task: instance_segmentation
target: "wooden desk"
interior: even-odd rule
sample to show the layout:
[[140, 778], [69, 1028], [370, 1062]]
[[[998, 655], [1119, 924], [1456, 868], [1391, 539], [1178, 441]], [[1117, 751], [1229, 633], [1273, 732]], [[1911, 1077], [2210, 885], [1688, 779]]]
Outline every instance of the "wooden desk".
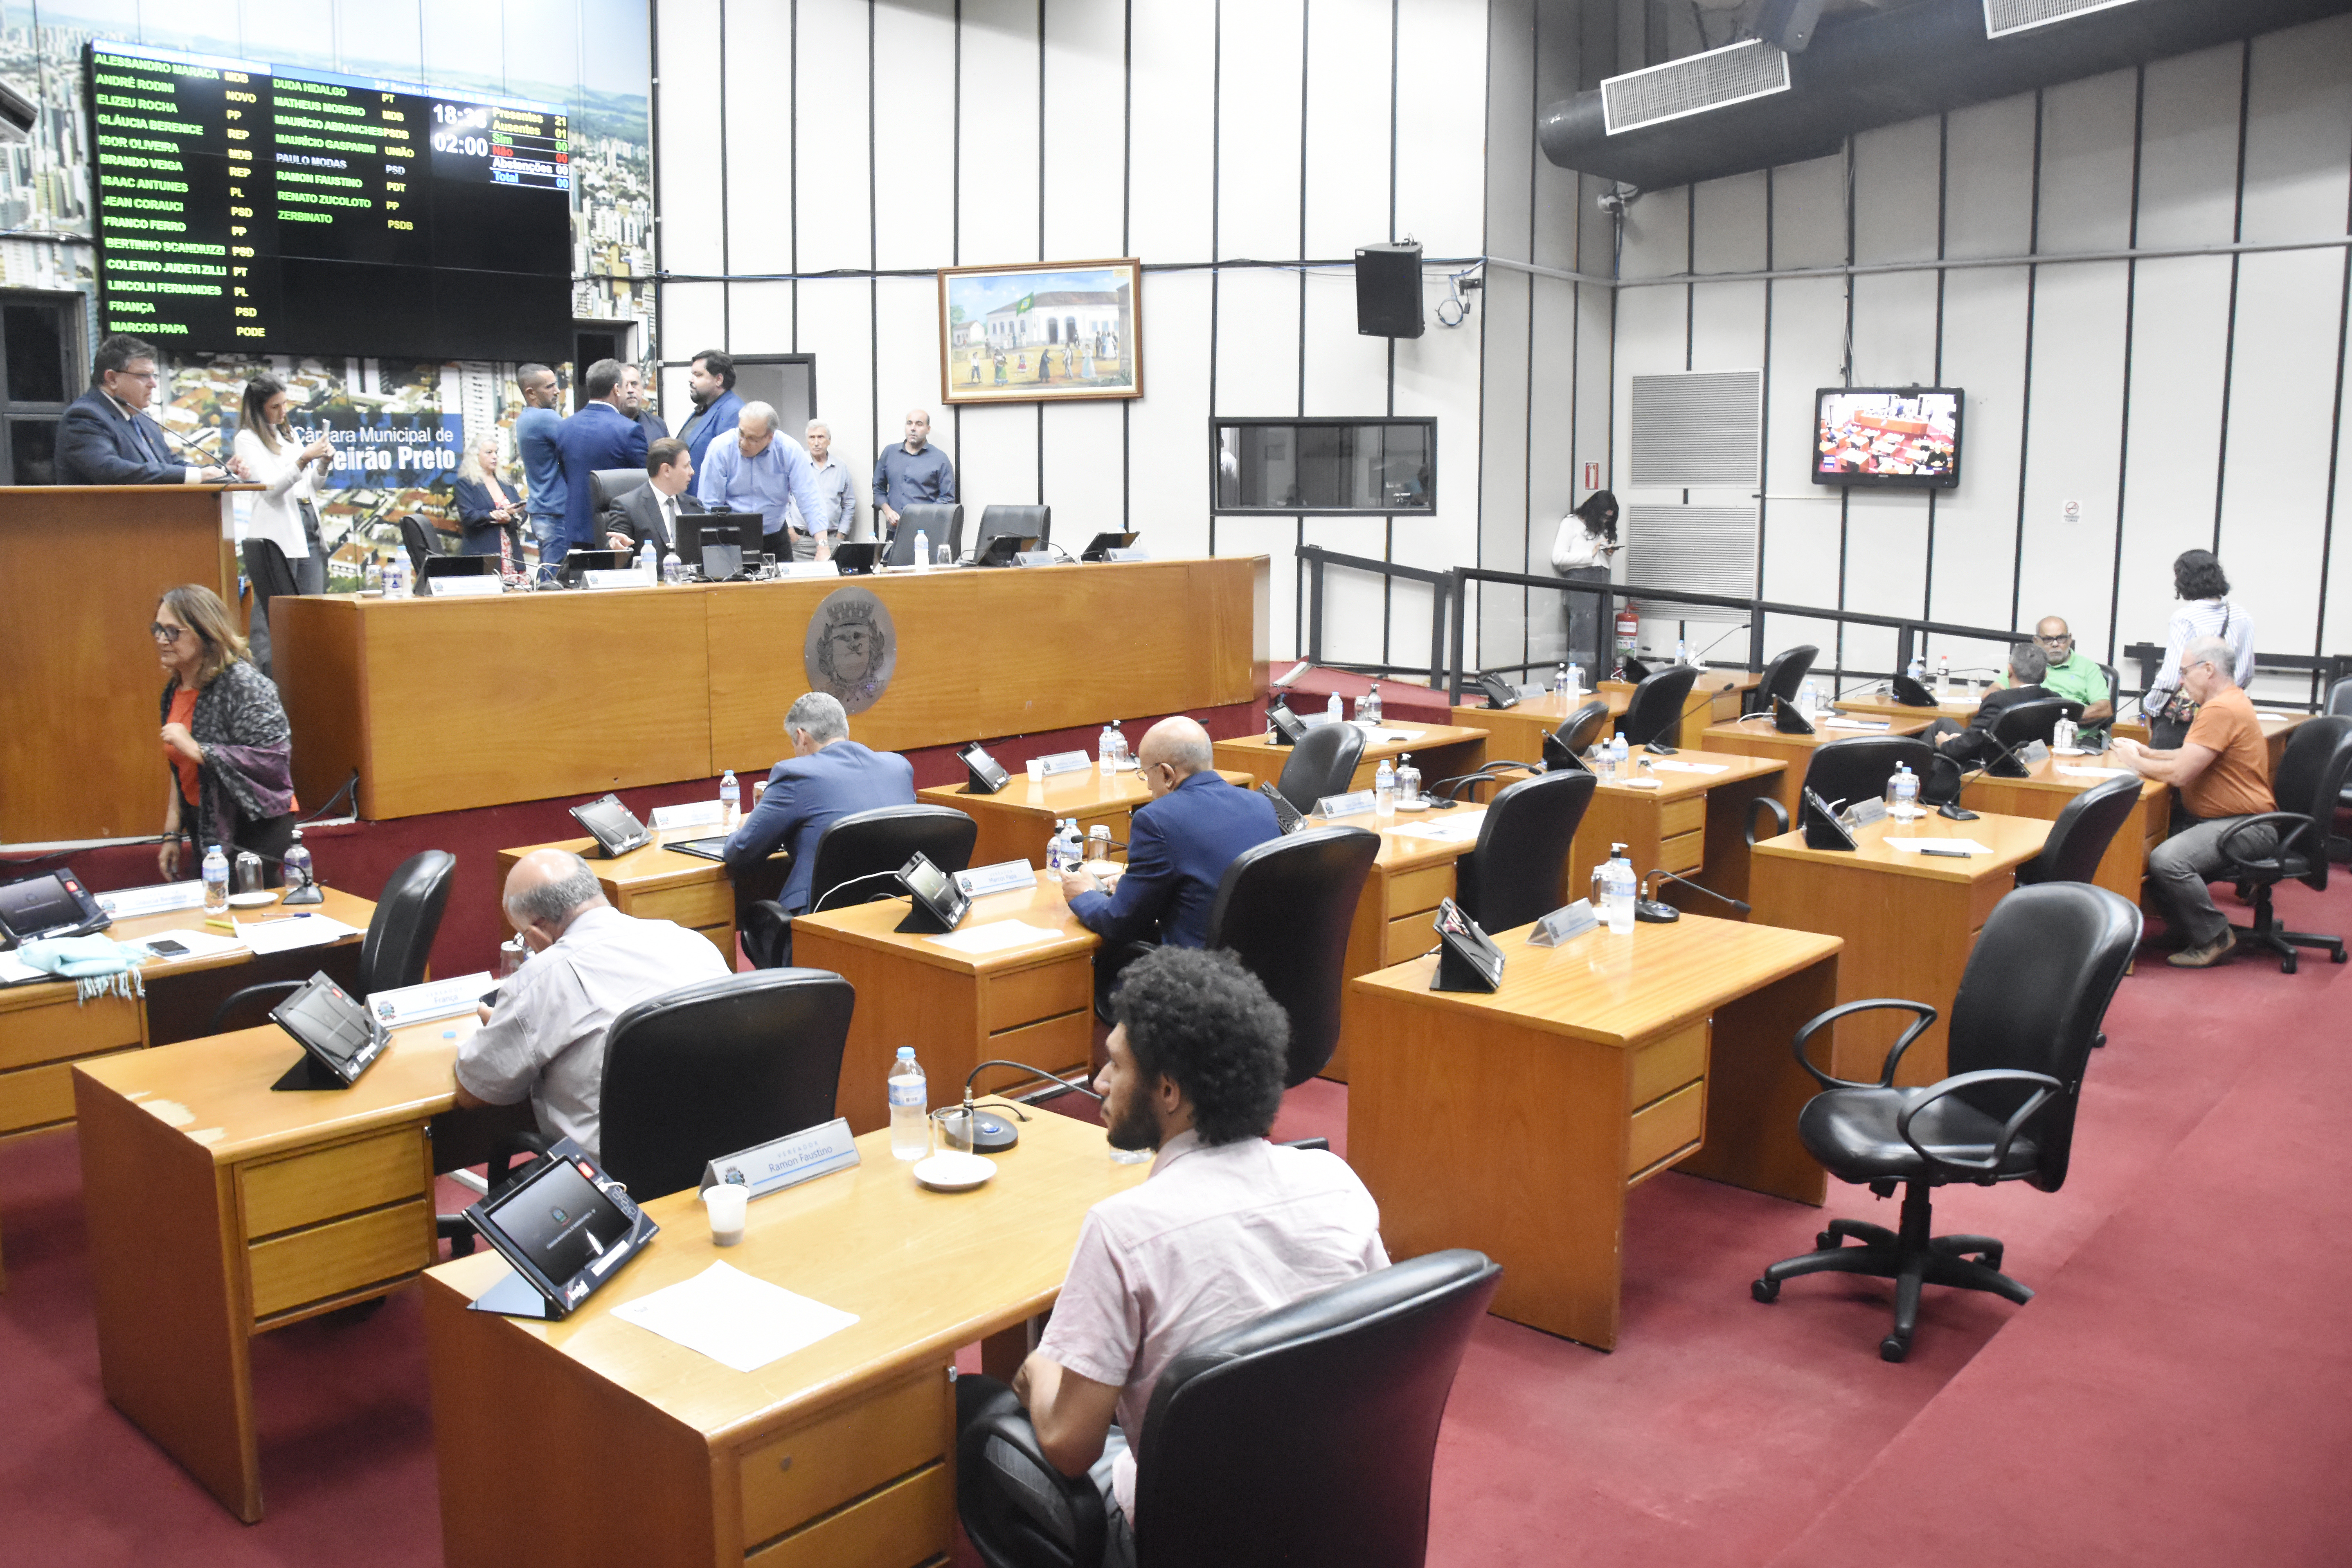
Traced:
[[[856, 988], [856, 1001], [844, 1053], [835, 1109], [860, 1133], [886, 1127], [887, 1069], [899, 1046], [915, 1046], [935, 1105], [961, 1096], [964, 1080], [982, 1060], [1001, 1057], [1056, 1072], [1087, 1069], [1092, 1044], [1093, 955], [1100, 941], [1070, 913], [1057, 883], [1040, 873], [1035, 887], [975, 899], [961, 930], [1011, 918], [1054, 931], [1054, 938], [1003, 952], [971, 956], [925, 936], [894, 931], [910, 907], [904, 897], [796, 917], [793, 927], [794, 964], [837, 972]], [[981, 1079], [983, 1089], [1024, 1081], [1025, 1074], [998, 1071]]]
[[453, 1108], [456, 1047], [478, 1026], [470, 1016], [406, 1028], [350, 1089], [273, 1092], [269, 1086], [302, 1051], [275, 1025], [75, 1065], [73, 1075], [102, 1381], [107, 1397], [243, 1521], [263, 1517], [248, 1343], [257, 1334], [392, 1290], [436, 1260], [431, 1118]]
[[[1097, 769], [1055, 775], [1034, 784], [1024, 772], [1013, 772], [1005, 788], [994, 795], [967, 794], [962, 784], [933, 786], [918, 791], [918, 799], [926, 804], [948, 805], [974, 816], [979, 828], [971, 863], [976, 867], [1023, 858], [1041, 867], [1056, 822], [1076, 816], [1082, 835], [1099, 821], [1120, 845], [1129, 840], [1133, 812], [1150, 802], [1150, 794], [1135, 772], [1122, 772], [1107, 778]], [[1255, 787], [1250, 773], [1228, 770], [1221, 775], [1240, 787]]]
[[[1381, 726], [1384, 732], [1411, 731], [1411, 739], [1396, 741], [1369, 737], [1349, 785], [1350, 791], [1371, 789], [1379, 762], [1411, 754], [1423, 775], [1424, 788], [1432, 788], [1442, 779], [1473, 773], [1485, 763], [1488, 734], [1484, 729], [1441, 725], [1400, 724]], [[1292, 748], [1273, 746], [1261, 735], [1213, 742], [1213, 757], [1219, 770], [1246, 775], [1252, 784], [1277, 784]]]
[[1778, 797], [1793, 822], [1801, 795], [1803, 778], [1814, 748], [1835, 741], [1873, 734], [1915, 735], [1931, 721], [1928, 718], [1891, 719], [1885, 730], [1830, 729], [1825, 721], [1816, 719], [1817, 730], [1811, 734], [1785, 734], [1775, 730], [1769, 717], [1759, 715], [1748, 721], [1710, 725], [1703, 733], [1702, 747], [1705, 752], [1754, 756], [1781, 761], [1787, 768], [1779, 780]]
[[[879, 750], [909, 750], [1252, 701], [1265, 658], [1267, 559], [1260, 555], [1004, 571], [893, 572], [865, 577], [447, 598], [284, 597], [272, 603], [275, 647], [286, 651], [281, 689], [297, 735], [296, 782], [304, 797], [323, 799], [358, 768], [362, 814], [379, 819], [713, 777], [729, 767], [750, 778], [765, 773], [781, 752], [782, 710], [807, 681], [797, 655], [819, 604], [846, 587], [873, 593], [891, 614], [897, 640], [887, 691], [852, 721], [856, 739]], [[415, 699], [418, 670], [504, 671], [515, 648], [529, 648], [535, 667], [598, 671], [593, 700], [571, 682], [489, 677], [444, 683], [428, 701]], [[152, 698], [140, 744], [142, 770], [153, 747]], [[975, 628], [997, 628], [983, 656], [975, 652]], [[134, 643], [152, 599], [121, 632]]]
[[[861, 1165], [751, 1202], [743, 1243], [718, 1250], [692, 1192], [646, 1205], [664, 1229], [580, 1314], [554, 1325], [469, 1311], [466, 1305], [506, 1274], [504, 1261], [487, 1252], [431, 1269], [425, 1289], [446, 1562], [453, 1568], [502, 1568], [539, 1561], [622, 1568], [906, 1568], [945, 1562], [954, 1546], [954, 1396], [948, 1372], [957, 1348], [1025, 1324], [1056, 1299], [1087, 1208], [1141, 1180], [1150, 1166], [1112, 1163], [1100, 1129], [1048, 1112], [1032, 1117], [988, 1186], [956, 1195], [922, 1190], [889, 1153], [887, 1131], [860, 1138]], [[748, 1375], [614, 1317], [610, 1309], [698, 1274], [717, 1260], [858, 1317], [856, 1324]], [[518, 1441], [519, 1411], [540, 1437]], [[583, 1463], [609, 1483], [583, 1484]]]
[[[2270, 773], [2275, 778], [2289, 737], [2294, 730], [2315, 715], [2299, 712], [2280, 713], [2258, 710], [2258, 720], [2267, 741]], [[2142, 721], [2119, 722], [2111, 727], [2111, 734], [2147, 744], [2151, 742], [2147, 724]]]
[[[732, 968], [736, 961], [735, 895], [731, 878], [723, 863], [663, 847], [666, 841], [681, 841], [723, 835], [727, 829], [706, 826], [656, 832], [653, 842], [613, 859], [588, 858], [607, 900], [622, 912], [636, 918], [669, 920], [707, 936]], [[499, 851], [499, 885], [502, 891], [509, 875], [520, 858], [541, 848], [561, 848], [584, 855], [595, 847], [593, 838], [580, 838], [505, 849]], [[501, 899], [500, 927], [510, 938], [514, 930], [506, 920]]]
[[1990, 687], [1956, 689], [1953, 698], [1927, 708], [1905, 705], [1887, 691], [1876, 690], [1840, 697], [1832, 704], [1838, 710], [1864, 717], [1934, 720], [1944, 717], [1964, 725], [1974, 716]]
[[[147, 629], [163, 592], [189, 582], [215, 588], [242, 627], [228, 491], [256, 486], [0, 486], [0, 580], [8, 598], [0, 620], [0, 843], [32, 843], [158, 833], [162, 821], [157, 704], [164, 679]], [[304, 798], [324, 802], [335, 785], [304, 785]]]
[[[219, 1002], [243, 985], [306, 978], [322, 969], [346, 984], [355, 983], [362, 937], [356, 934], [337, 943], [258, 958], [245, 951], [214, 956], [151, 960], [139, 967], [147, 994], [143, 1001], [108, 995], [77, 1005], [75, 984], [67, 980], [0, 988], [0, 1140], [68, 1124], [75, 1112], [70, 1068], [77, 1061], [204, 1036]], [[205, 929], [205, 911], [199, 908], [115, 921], [105, 934], [118, 941], [132, 941], [175, 929]], [[363, 931], [374, 913], [372, 902], [329, 888], [318, 910]], [[273, 906], [249, 912], [264, 919], [282, 911]]]
[[1505, 1268], [1493, 1311], [1605, 1350], [1618, 1340], [1625, 1192], [1671, 1165], [1796, 1201], [1820, 1204], [1827, 1179], [1796, 1138], [1797, 1114], [1816, 1086], [1792, 1061], [1790, 1041], [1803, 1020], [1832, 1005], [1839, 988], [1836, 939], [1688, 915], [1672, 925], [1639, 925], [1625, 938], [1598, 929], [1549, 951], [1526, 945], [1532, 926], [1497, 935], [1507, 962], [1500, 990], [1491, 994], [1429, 991], [1435, 959], [1419, 959], [1349, 983], [1368, 1030], [1356, 1049], [1349, 1110], [1349, 1160], [1379, 1202], [1387, 1249], [1398, 1258], [1456, 1246], [1481, 1248]]
[[1542, 742], [1586, 703], [1596, 699], [1607, 703], [1610, 720], [1602, 733], [1613, 734], [1615, 723], [1629, 706], [1633, 686], [1621, 682], [1603, 682], [1599, 689], [1580, 695], [1572, 704], [1551, 693], [1525, 699], [1510, 709], [1496, 709], [1481, 705], [1461, 704], [1452, 707], [1451, 717], [1455, 726], [1481, 729], [1486, 732], [1489, 762], [1510, 760], [1537, 763], [1542, 759]]
[[[2052, 821], [2079, 795], [2107, 781], [2101, 777], [2083, 777], [2061, 772], [2061, 767], [2120, 767], [2120, 759], [2104, 754], [2081, 757], [2051, 757], [2033, 767], [2026, 779], [2009, 779], [1979, 773], [1963, 786], [1961, 804], [1971, 810]], [[2147, 855], [2163, 841], [2169, 829], [2169, 785], [2145, 780], [2137, 800], [2104, 854], [2093, 880], [2137, 904], [2140, 899]], [[1951, 836], [1965, 836], [1970, 824], [1944, 822]]]
[[[1954, 822], [1931, 814], [1910, 824], [1884, 821], [1855, 829], [1856, 851], [1807, 849], [1801, 830], [1759, 842], [1751, 855], [1749, 896], [1755, 922], [1840, 936], [1845, 942], [1837, 1001], [1883, 997], [1918, 1001], [1937, 1008], [1937, 1020], [1906, 1053], [1896, 1082], [1910, 1087], [1932, 1083], [1945, 1077], [1949, 1014], [1969, 952], [1992, 906], [2014, 887], [2015, 868], [2040, 851], [2050, 829], [2048, 821], [1985, 814], [1974, 821]], [[1875, 1082], [1886, 1047], [1914, 1016], [1891, 1011], [1839, 1023], [1829, 1070], [1842, 1078]], [[1965, 859], [1931, 857], [1890, 848], [1890, 839], [1971, 838], [1994, 853]]]
[[[1344, 983], [1420, 954], [1434, 944], [1433, 914], [1440, 901], [1455, 894], [1455, 862], [1475, 846], [1475, 828], [1484, 808], [1459, 808], [1444, 813], [1399, 814], [1385, 825], [1371, 812], [1333, 819], [1328, 826], [1359, 827], [1380, 832], [1382, 841], [1356, 907], [1342, 966], [1341, 1029], [1333, 1054], [1318, 1076], [1339, 1082], [1349, 1082], [1350, 1041], [1360, 1037], [1364, 1026], [1356, 1013], [1353, 990]], [[1413, 831], [1417, 827], [1457, 825], [1470, 831], [1467, 838], [1433, 838]]]

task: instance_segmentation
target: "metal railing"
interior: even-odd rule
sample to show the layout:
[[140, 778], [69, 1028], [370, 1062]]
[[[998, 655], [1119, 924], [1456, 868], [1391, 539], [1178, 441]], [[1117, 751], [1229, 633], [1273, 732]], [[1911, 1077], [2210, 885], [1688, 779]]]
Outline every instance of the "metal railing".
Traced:
[[[1461, 566], [1442, 573], [1302, 544], [1295, 552], [1309, 572], [1305, 658], [1322, 664], [1325, 574], [1333, 567], [1429, 584], [1437, 591], [1432, 608], [1429, 683], [1457, 702], [1472, 669], [1465, 660], [1468, 592], [1473, 582], [1547, 592], [1591, 594], [1599, 600], [1596, 639], [1589, 651], [1596, 669], [1612, 668], [1614, 605], [1617, 598], [1736, 612], [1747, 620], [1747, 668], [1761, 668], [1767, 656], [1765, 616], [1776, 615], [1836, 625], [1889, 629], [1895, 633], [1895, 670], [1821, 667], [1821, 673], [1842, 679], [1877, 680], [1906, 668], [1927, 636], [1963, 638], [2008, 646], [2031, 636], [2016, 628], [1976, 626], [1932, 619], [1625, 584], [1598, 583]], [[2256, 654], [2258, 669], [2310, 676], [2315, 686], [2307, 707], [2320, 706], [2327, 685], [2352, 671], [2352, 657]], [[2130, 696], [2146, 689], [2151, 662], [2162, 658], [2163, 648], [2137, 643], [2123, 651], [2141, 665], [2142, 685], [2123, 689]], [[1349, 665], [1383, 674], [1403, 673], [1415, 667]], [[1479, 666], [1487, 671], [1525, 671], [1538, 665]]]

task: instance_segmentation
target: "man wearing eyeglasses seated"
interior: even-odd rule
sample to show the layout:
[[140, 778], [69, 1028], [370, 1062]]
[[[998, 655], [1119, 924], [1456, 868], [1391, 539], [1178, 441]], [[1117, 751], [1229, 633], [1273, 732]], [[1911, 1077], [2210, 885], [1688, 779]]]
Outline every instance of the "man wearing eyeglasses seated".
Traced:
[[2048, 664], [2041, 681], [2042, 695], [2082, 703], [2084, 710], [2078, 722], [2084, 729], [2105, 728], [2115, 717], [2106, 671], [2077, 650], [2068, 625], [2062, 617], [2049, 616], [2038, 623], [2034, 641]]
[[2006, 685], [1989, 690], [1965, 727], [1948, 719], [1937, 719], [1919, 735], [1965, 764], [1991, 759], [2000, 749], [1993, 739], [1993, 729], [2002, 712], [2017, 704], [2058, 696], [2044, 682], [2049, 664], [2038, 642], [2019, 642], [2010, 647]]

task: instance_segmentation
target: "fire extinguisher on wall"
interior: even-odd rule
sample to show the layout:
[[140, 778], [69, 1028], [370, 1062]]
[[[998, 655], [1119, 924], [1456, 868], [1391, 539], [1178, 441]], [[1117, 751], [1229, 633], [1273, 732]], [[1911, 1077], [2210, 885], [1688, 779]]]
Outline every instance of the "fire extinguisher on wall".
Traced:
[[1630, 603], [1621, 604], [1614, 616], [1614, 665], [1612, 679], [1624, 679], [1626, 661], [1635, 656], [1637, 651], [1640, 619]]

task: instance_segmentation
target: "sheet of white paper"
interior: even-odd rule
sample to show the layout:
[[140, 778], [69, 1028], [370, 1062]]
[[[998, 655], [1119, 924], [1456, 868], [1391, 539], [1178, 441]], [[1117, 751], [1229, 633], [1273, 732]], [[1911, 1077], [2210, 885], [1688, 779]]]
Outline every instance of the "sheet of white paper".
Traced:
[[1405, 743], [1419, 740], [1426, 731], [1422, 729], [1383, 726], [1365, 726], [1367, 743], [1375, 744], [1388, 743], [1396, 744]]
[[96, 895], [101, 909], [113, 918], [119, 919], [202, 907], [204, 893], [201, 879], [124, 889]]
[[238, 934], [257, 956], [332, 943], [348, 936], [358, 934], [357, 929], [328, 916], [314, 914], [303, 916], [280, 916], [256, 921], [238, 921]]
[[2255, 715], [2259, 721], [2284, 722], [2289, 719], [2290, 715], [2274, 712], [2257, 710]]
[[1873, 731], [1884, 731], [1889, 728], [1889, 721], [1865, 721], [1844, 718], [1834, 718], [1826, 721], [1825, 728]]
[[928, 940], [967, 954], [979, 955], [1054, 939], [1059, 934], [1052, 929], [1034, 926], [1016, 919], [1006, 919], [975, 925], [950, 933], [929, 936]]
[[1969, 838], [1919, 837], [1916, 838], [1889, 838], [1883, 841], [1891, 848], [1922, 853], [1929, 849], [1963, 852], [1971, 855], [1991, 855], [1991, 847]]
[[611, 1315], [660, 1335], [741, 1373], [751, 1373], [858, 1322], [857, 1316], [819, 1303], [717, 1261], [692, 1279], [614, 1308]]
[[1444, 821], [1432, 822], [1424, 821], [1401, 825], [1396, 830], [1402, 834], [1449, 842], [1468, 842], [1476, 839], [1486, 812], [1482, 811], [1466, 816], [1456, 814]]
[[152, 933], [140, 940], [142, 945], [166, 939], [181, 943], [189, 950], [187, 953], [170, 955], [175, 958], [200, 958], [244, 949], [247, 943], [224, 933], [188, 927]]
[[1717, 764], [1692, 762], [1673, 758], [1652, 758], [1648, 765], [1659, 772], [1688, 773], [1711, 775], [1729, 771], [1731, 764]]
[[2087, 777], [2114, 777], [2131, 776], [2133, 769], [2088, 766], [2074, 766], [2061, 764], [2056, 771], [2062, 774]]
[[44, 972], [37, 970], [16, 959], [13, 953], [0, 953], [0, 986], [28, 983], [51, 978]]

